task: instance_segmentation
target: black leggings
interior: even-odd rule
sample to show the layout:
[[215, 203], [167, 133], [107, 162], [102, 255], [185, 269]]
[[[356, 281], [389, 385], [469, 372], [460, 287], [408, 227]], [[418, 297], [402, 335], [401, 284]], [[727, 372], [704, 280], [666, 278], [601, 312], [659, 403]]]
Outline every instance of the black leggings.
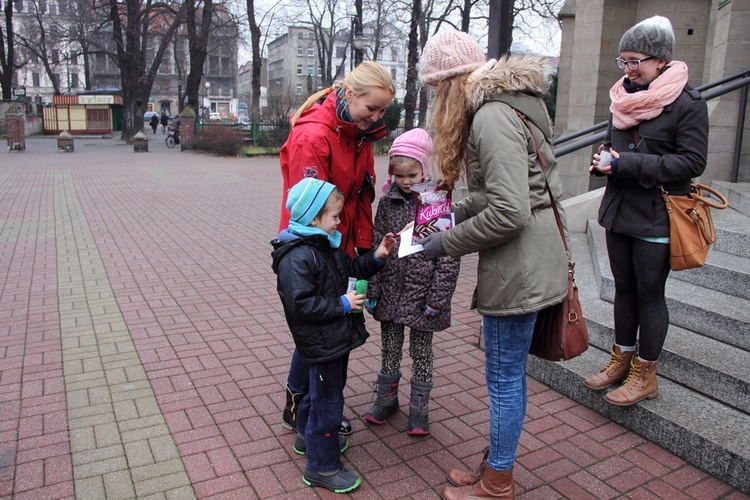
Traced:
[[657, 360], [665, 340], [669, 323], [669, 317], [665, 297], [665, 284], [670, 270], [669, 263], [669, 244], [653, 243], [629, 236], [607, 231], [606, 238], [610, 264], [615, 283], [614, 320], [615, 326], [615, 342], [622, 346], [635, 346], [637, 340], [639, 346], [638, 355], [643, 359], [649, 361]]

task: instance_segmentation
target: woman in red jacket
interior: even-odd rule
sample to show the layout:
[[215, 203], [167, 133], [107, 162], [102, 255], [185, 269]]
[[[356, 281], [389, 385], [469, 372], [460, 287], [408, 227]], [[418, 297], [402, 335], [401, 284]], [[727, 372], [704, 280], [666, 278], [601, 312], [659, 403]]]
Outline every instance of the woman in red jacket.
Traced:
[[[341, 246], [350, 256], [370, 250], [373, 239], [372, 204], [375, 197], [374, 187], [375, 181], [374, 160], [371, 142], [388, 134], [382, 119], [395, 94], [395, 87], [388, 71], [377, 62], [367, 61], [362, 63], [346, 76], [342, 83], [314, 94], [299, 108], [291, 120], [292, 130], [280, 153], [281, 170], [283, 177], [283, 193], [279, 230], [288, 227], [289, 215], [286, 205], [287, 191], [304, 177], [314, 177], [333, 184], [343, 191], [345, 199], [337, 229], [342, 235]], [[293, 354], [286, 389], [286, 404], [283, 414], [283, 426], [296, 431], [296, 413], [299, 403], [307, 392], [308, 383], [307, 378], [308, 372], [295, 349]], [[351, 427], [347, 420], [342, 420], [341, 434], [351, 434]]]

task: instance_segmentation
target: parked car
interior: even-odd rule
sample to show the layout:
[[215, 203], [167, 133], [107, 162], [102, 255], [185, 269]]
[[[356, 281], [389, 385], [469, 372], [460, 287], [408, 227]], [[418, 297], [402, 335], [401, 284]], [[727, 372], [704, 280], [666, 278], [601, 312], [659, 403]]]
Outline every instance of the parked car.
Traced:
[[221, 120], [221, 116], [220, 113], [216, 112], [211, 112], [209, 116], [209, 120], [212, 121], [219, 121]]

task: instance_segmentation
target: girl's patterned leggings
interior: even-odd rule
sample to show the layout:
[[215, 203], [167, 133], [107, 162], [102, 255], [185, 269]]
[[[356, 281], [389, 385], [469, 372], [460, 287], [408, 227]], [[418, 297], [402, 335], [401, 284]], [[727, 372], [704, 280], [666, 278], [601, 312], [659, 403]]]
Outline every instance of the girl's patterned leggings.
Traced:
[[[430, 382], [433, 377], [433, 364], [434, 358], [432, 346], [433, 332], [410, 328], [410, 334], [409, 353], [413, 361], [412, 372], [415, 379], [422, 382]], [[401, 362], [405, 328], [404, 324], [399, 324], [384, 320], [381, 324], [382, 350], [382, 365], [381, 370], [382, 374], [394, 375], [399, 373]]]

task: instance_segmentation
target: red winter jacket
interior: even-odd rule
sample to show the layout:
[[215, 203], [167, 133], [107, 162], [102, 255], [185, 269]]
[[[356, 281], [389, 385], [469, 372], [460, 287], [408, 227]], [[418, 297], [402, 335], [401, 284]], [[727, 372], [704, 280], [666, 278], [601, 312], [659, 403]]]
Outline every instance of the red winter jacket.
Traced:
[[341, 247], [352, 257], [355, 253], [355, 248], [371, 249], [373, 236], [372, 206], [375, 196], [374, 188], [375, 182], [374, 160], [371, 141], [387, 133], [382, 125], [377, 131], [368, 131], [367, 137], [359, 136], [356, 124], [338, 119], [336, 112], [336, 92], [331, 92], [322, 103], [314, 105], [300, 116], [280, 152], [280, 160], [283, 179], [283, 194], [279, 230], [287, 229], [290, 215], [286, 207], [287, 191], [304, 177], [314, 177], [334, 184], [344, 192], [345, 202], [337, 230], [342, 233]]

